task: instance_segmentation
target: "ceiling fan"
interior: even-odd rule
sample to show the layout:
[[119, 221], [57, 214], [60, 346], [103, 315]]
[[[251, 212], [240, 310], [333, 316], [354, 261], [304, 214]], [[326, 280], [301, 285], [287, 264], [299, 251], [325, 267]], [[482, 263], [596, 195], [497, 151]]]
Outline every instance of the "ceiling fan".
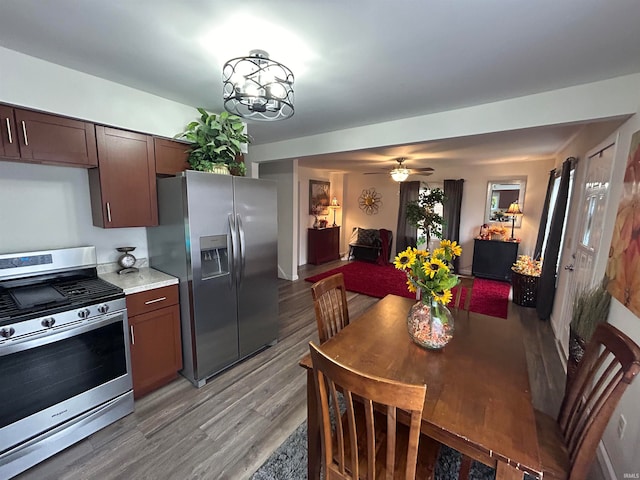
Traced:
[[[406, 180], [410, 174], [414, 174], [418, 173], [425, 176], [433, 175], [434, 170], [432, 167], [412, 168], [410, 169], [405, 166], [403, 162], [407, 160], [405, 157], [401, 157], [394, 160], [397, 162], [397, 166], [396, 166], [388, 172], [391, 175], [392, 179], [398, 182], [402, 182]], [[379, 174], [379, 172], [367, 172], [364, 174]]]

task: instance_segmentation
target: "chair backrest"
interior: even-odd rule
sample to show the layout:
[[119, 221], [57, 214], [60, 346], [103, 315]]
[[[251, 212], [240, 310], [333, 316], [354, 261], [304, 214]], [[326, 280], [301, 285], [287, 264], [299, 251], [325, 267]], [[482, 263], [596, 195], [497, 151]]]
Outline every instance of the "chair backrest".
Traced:
[[[396, 466], [406, 465], [404, 475], [405, 480], [415, 479], [422, 413], [426, 392], [426, 386], [406, 384], [367, 375], [349, 368], [330, 358], [311, 342], [310, 347], [314, 378], [320, 411], [323, 458], [327, 479], [358, 479], [361, 474], [359, 451], [366, 452], [366, 471], [368, 479], [374, 479], [377, 471], [386, 470], [386, 479], [393, 478]], [[396, 420], [397, 408], [410, 414], [410, 424], [405, 458], [398, 458], [396, 463]], [[387, 445], [383, 465], [376, 466], [376, 454], [382, 438], [376, 438], [376, 432], [381, 430], [374, 424], [374, 401], [377, 409], [382, 408], [386, 416], [386, 428], [384, 436]], [[346, 410], [346, 417], [342, 417], [339, 406], [338, 391], [342, 393]], [[364, 433], [362, 423], [356, 420], [356, 412], [364, 410]], [[334, 411], [335, 425], [335, 435], [332, 435], [330, 410]]]
[[[461, 308], [466, 311], [469, 311], [475, 277], [471, 276], [463, 275], [458, 275], [460, 281], [457, 287], [453, 307], [457, 309]], [[461, 307], [461, 303], [462, 295], [463, 291], [465, 291], [464, 305]]]
[[582, 479], [587, 478], [588, 471], [596, 452], [597, 446], [613, 412], [626, 388], [640, 371], [640, 347], [621, 331], [609, 324], [605, 323], [598, 326], [579, 365], [576, 375], [565, 394], [558, 420], [568, 451], [571, 464], [569, 479]]
[[321, 344], [326, 341], [347, 325], [349, 324], [349, 319], [344, 278], [342, 272], [320, 280], [311, 286], [311, 291], [314, 302], [319, 338]]

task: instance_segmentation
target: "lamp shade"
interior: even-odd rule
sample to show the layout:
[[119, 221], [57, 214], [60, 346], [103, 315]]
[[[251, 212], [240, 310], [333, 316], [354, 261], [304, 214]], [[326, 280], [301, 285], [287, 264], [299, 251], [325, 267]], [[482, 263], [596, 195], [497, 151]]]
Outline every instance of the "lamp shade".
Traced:
[[504, 213], [509, 216], [523, 215], [523, 213], [520, 209], [518, 202], [517, 201], [512, 203], [511, 203], [506, 212]]
[[338, 198], [334, 196], [331, 201], [329, 207], [335, 209], [340, 208], [340, 205], [337, 199]]

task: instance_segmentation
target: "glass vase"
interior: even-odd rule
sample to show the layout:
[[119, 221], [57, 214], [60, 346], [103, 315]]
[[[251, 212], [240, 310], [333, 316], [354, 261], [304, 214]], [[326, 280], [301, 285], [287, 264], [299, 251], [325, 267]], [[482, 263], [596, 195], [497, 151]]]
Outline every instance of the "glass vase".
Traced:
[[426, 296], [411, 307], [407, 319], [407, 326], [410, 337], [414, 342], [422, 347], [429, 349], [438, 349], [442, 348], [452, 339], [454, 330], [454, 321], [451, 313], [446, 306], [437, 302], [431, 297]]

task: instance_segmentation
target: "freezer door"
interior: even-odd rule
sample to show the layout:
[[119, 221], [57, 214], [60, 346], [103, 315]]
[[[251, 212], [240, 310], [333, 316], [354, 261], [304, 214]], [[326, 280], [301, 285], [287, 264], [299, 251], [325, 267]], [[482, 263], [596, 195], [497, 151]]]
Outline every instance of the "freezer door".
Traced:
[[238, 177], [234, 177], [234, 194], [236, 219], [239, 241], [239, 266], [237, 274], [238, 317], [239, 339], [239, 352], [241, 359], [277, 339], [278, 327], [277, 256], [277, 207], [276, 184], [271, 181]]
[[195, 356], [194, 374], [196, 382], [203, 383], [205, 379], [235, 362], [239, 359], [236, 296], [236, 281], [233, 273], [235, 232], [232, 228], [235, 220], [233, 213], [233, 184], [230, 176], [191, 171], [186, 171], [188, 215], [187, 226], [189, 232], [191, 273], [192, 283], [191, 294], [193, 337]]

